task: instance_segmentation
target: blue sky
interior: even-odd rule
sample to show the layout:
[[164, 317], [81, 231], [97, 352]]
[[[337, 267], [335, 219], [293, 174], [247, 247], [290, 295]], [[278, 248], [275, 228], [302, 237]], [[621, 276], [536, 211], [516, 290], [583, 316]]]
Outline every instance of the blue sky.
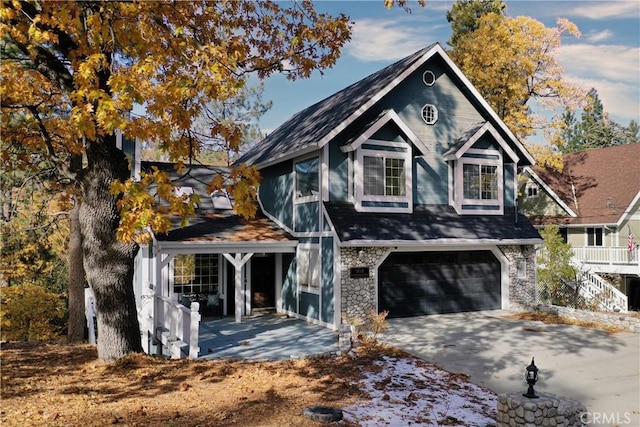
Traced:
[[[383, 7], [383, 0], [367, 1], [316, 1], [316, 9], [321, 12], [346, 13], [354, 23], [352, 40], [345, 48], [337, 64], [322, 75], [315, 73], [310, 79], [290, 82], [281, 76], [274, 76], [266, 81], [264, 99], [273, 101], [273, 108], [262, 117], [259, 124], [263, 132], [270, 132], [292, 115], [377, 70], [434, 42], [440, 42], [446, 49], [451, 30], [445, 16], [453, 1], [427, 0], [427, 6], [421, 9], [414, 0], [409, 2], [413, 13], [408, 14], [397, 8], [389, 10]], [[566, 18], [576, 24], [582, 33], [582, 38], [564, 37], [558, 58], [567, 79], [588, 89], [595, 86], [606, 110], [615, 121], [626, 126], [630, 120], [640, 121], [640, 4], [639, 0], [611, 1], [604, 0], [594, 1], [507, 1], [507, 15], [513, 17], [522, 15], [533, 17], [549, 27], [555, 27], [558, 18]]]

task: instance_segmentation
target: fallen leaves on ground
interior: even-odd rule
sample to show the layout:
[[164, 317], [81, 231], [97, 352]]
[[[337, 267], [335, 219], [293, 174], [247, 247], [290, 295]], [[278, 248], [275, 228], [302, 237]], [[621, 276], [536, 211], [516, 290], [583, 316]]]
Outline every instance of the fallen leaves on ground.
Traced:
[[98, 362], [95, 346], [39, 343], [3, 343], [0, 355], [2, 362], [2, 404], [0, 419], [3, 426], [27, 426], [31, 425], [66, 426], [72, 425], [93, 426], [115, 425], [138, 426], [323, 426], [302, 416], [304, 408], [317, 405], [331, 406], [344, 410], [345, 420], [330, 425], [352, 426], [393, 425], [485, 425], [492, 422], [496, 395], [467, 382], [464, 376], [449, 374], [428, 363], [391, 348], [360, 349], [341, 356], [272, 362], [245, 362], [234, 360], [210, 360], [204, 361], [170, 360], [135, 354], [113, 363]]

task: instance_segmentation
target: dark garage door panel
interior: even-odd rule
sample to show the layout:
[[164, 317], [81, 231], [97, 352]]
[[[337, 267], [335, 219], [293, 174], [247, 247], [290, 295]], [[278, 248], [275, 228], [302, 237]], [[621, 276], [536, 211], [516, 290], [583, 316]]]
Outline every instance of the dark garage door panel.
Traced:
[[490, 251], [463, 251], [459, 252], [397, 253], [391, 254], [379, 269], [379, 309], [389, 311], [389, 317], [401, 317], [417, 315], [498, 309], [501, 307], [500, 264]]

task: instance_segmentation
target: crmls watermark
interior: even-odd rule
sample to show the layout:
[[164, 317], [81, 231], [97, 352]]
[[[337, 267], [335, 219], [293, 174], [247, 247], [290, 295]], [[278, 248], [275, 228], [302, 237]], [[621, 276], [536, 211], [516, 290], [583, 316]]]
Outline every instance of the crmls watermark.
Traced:
[[618, 425], [631, 424], [631, 413], [627, 412], [623, 413], [615, 412], [608, 413], [604, 412], [585, 412], [580, 415], [580, 421], [587, 425], [593, 424], [610, 425]]

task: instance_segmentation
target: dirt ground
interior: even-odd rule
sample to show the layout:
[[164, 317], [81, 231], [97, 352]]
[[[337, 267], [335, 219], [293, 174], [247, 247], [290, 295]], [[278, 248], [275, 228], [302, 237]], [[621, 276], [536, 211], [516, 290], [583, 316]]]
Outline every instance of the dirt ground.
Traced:
[[[87, 345], [28, 343], [2, 343], [0, 354], [2, 383], [1, 388], [0, 423], [4, 426], [102, 426], [106, 425], [155, 426], [323, 426], [302, 416], [304, 408], [318, 404], [343, 408], [365, 397], [352, 383], [359, 379], [361, 365], [366, 367], [384, 354], [396, 353], [390, 349], [365, 352], [356, 358], [349, 356], [276, 362], [204, 361], [168, 360], [139, 355], [132, 355], [118, 362], [109, 364], [98, 361], [95, 347]], [[354, 426], [344, 421], [339, 425]]]

